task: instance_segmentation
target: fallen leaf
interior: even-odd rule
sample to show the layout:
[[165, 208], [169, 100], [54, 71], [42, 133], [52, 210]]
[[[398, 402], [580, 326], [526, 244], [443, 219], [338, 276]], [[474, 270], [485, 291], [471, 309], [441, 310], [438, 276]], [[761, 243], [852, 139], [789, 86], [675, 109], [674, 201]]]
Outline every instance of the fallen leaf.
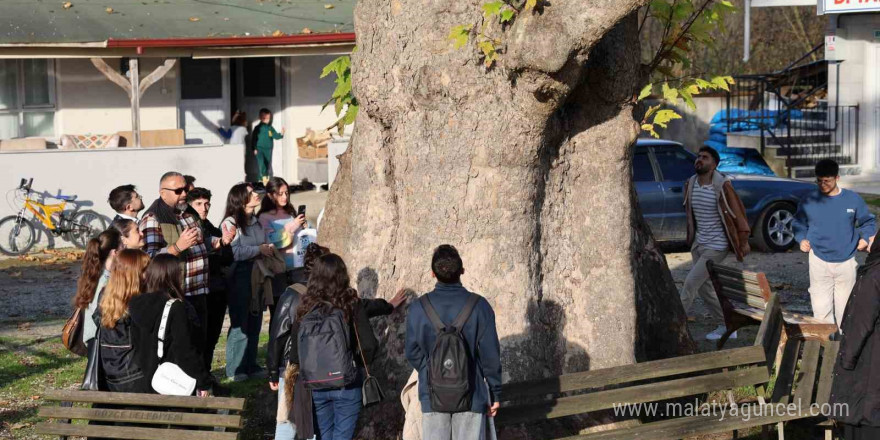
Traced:
[[32, 324], [31, 322], [23, 322], [25, 323], [20, 323], [18, 326], [18, 330], [23, 330], [21, 331], [27, 330], [31, 328]]
[[110, 7], [107, 7], [105, 10], [105, 12], [109, 14], [113, 14], [114, 13], [114, 9]]
[[60, 262], [60, 258], [56, 257], [52, 257], [54, 258], [50, 258], [44, 261], [44, 264], [53, 264], [58, 262], [59, 260]]
[[20, 429], [28, 427], [32, 425], [31, 423], [16, 423], [10, 426], [11, 429], [14, 430]]
[[272, 36], [275, 37], [281, 37], [286, 35], [285, 33], [279, 30], [277, 30], [273, 32]]
[[22, 272], [20, 271], [16, 272], [12, 272], [8, 275], [12, 278], [19, 278], [22, 276]]
[[200, 21], [200, 18], [196, 17], [190, 17], [189, 20], [191, 22], [196, 22]]
[[39, 395], [32, 395], [31, 398], [32, 400], [36, 400], [40, 399], [41, 396]]
[[334, 9], [335, 7], [334, 5], [330, 4], [326, 4], [325, 6], [324, 4], [324, 8], [329, 10], [330, 9]]
[[74, 5], [70, 2], [66, 2], [63, 4], [63, 8], [65, 9], [69, 9]]
[[312, 30], [308, 28], [302, 28], [304, 29], [300, 32], [303, 34], [311, 34], [312, 32]]

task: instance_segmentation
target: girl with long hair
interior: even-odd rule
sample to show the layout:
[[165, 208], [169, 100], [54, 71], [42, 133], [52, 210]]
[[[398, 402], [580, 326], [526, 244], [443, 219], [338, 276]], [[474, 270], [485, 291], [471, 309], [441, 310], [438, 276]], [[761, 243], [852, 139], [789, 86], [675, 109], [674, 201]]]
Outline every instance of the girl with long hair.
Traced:
[[[276, 415], [275, 440], [293, 440], [296, 433], [296, 427], [290, 416], [290, 408], [293, 408], [293, 390], [296, 380], [297, 366], [288, 364], [291, 340], [297, 337], [292, 328], [296, 320], [297, 306], [306, 292], [310, 274], [316, 263], [321, 257], [330, 253], [329, 249], [312, 242], [306, 249], [301, 279], [296, 280], [281, 297], [277, 305], [270, 330], [270, 338], [267, 350], [267, 365], [270, 388], [278, 393], [278, 411]], [[361, 306], [369, 318], [390, 314], [405, 301], [405, 289], [400, 289], [395, 297], [388, 301], [381, 299], [360, 299]]]
[[[369, 312], [370, 305], [359, 297], [356, 290], [350, 287], [350, 279], [346, 265], [341, 257], [331, 252], [317, 258], [311, 268], [307, 288], [296, 309], [289, 333], [287, 356], [293, 371], [298, 371], [300, 363], [308, 365], [315, 360], [300, 359], [298, 339], [299, 328], [305, 317], [314, 313], [326, 315], [335, 310], [340, 311], [349, 328], [348, 346], [355, 362], [360, 369], [360, 373], [353, 383], [337, 389], [322, 389], [308, 390], [300, 378], [286, 375], [285, 382], [296, 382], [294, 386], [286, 386], [295, 390], [289, 419], [295, 426], [298, 438], [309, 438], [316, 434], [320, 439], [349, 440], [353, 437], [362, 404], [363, 368], [371, 363], [378, 350], [378, 344], [369, 321], [369, 317], [390, 313], [403, 302], [404, 294], [401, 290], [393, 302], [373, 305], [385, 310]], [[270, 382], [271, 388], [278, 388], [278, 383]]]
[[298, 215], [290, 200], [289, 186], [285, 180], [279, 177], [271, 177], [266, 185], [266, 195], [263, 199], [260, 211], [259, 220], [261, 226], [266, 233], [268, 241], [272, 243], [285, 257], [285, 264], [288, 270], [294, 269], [294, 252], [296, 236], [306, 225], [305, 215]]
[[[132, 344], [135, 348], [136, 361], [146, 378], [152, 378], [160, 362], [170, 362], [179, 366], [187, 375], [196, 379], [196, 389], [200, 391], [198, 395], [206, 395], [211, 386], [211, 376], [204, 363], [199, 342], [193, 339], [199, 334], [193, 327], [199, 323], [194, 308], [183, 300], [182, 271], [179, 258], [168, 253], [155, 256], [146, 269], [141, 286], [141, 294], [133, 298], [129, 304]], [[163, 357], [159, 358], [157, 354], [159, 336], [159, 325], [166, 303], [170, 300], [174, 300], [170, 308], [163, 340]], [[148, 392], [152, 391], [150, 384], [146, 382], [141, 388], [149, 388]]]
[[121, 237], [118, 231], [109, 229], [88, 241], [83, 259], [80, 276], [77, 282], [77, 291], [73, 301], [74, 307], [85, 308], [83, 327], [83, 342], [88, 345], [94, 338], [97, 330], [97, 326], [92, 318], [97, 308], [101, 291], [107, 284], [110, 278], [110, 272], [117, 252], [121, 246]]
[[251, 280], [255, 260], [262, 256], [272, 256], [274, 246], [266, 241], [265, 235], [255, 216], [256, 212], [260, 205], [260, 197], [248, 183], [241, 183], [232, 187], [228, 195], [225, 215], [220, 227], [225, 231], [235, 230], [235, 235], [231, 243], [235, 263], [228, 292], [228, 301], [230, 324], [226, 349], [226, 376], [234, 381], [241, 381], [251, 377], [265, 377], [265, 371], [257, 363], [257, 351], [263, 311], [262, 306], [255, 310], [251, 307], [251, 297], [252, 293]]
[[130, 330], [129, 302], [140, 293], [144, 272], [150, 260], [147, 254], [140, 250], [124, 249], [117, 254], [106, 289], [101, 297], [99, 307], [94, 317], [95, 321], [101, 325], [98, 336], [101, 365], [108, 391], [129, 392], [150, 392], [143, 387], [144, 373], [135, 360], [135, 351]]
[[117, 230], [121, 235], [123, 246], [127, 249], [142, 249], [145, 245], [143, 232], [140, 231], [138, 223], [132, 220], [123, 218], [120, 218], [113, 221], [110, 226], [113, 229]]

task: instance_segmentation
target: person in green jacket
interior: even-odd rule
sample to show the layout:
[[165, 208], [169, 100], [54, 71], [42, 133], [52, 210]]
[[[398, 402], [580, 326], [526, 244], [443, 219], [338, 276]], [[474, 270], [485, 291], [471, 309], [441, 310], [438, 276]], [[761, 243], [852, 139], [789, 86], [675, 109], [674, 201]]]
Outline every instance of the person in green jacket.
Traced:
[[259, 111], [260, 123], [254, 128], [252, 136], [253, 142], [252, 152], [256, 157], [259, 168], [259, 178], [265, 185], [270, 177], [272, 154], [274, 144], [274, 140], [282, 139], [285, 131], [283, 128], [280, 134], [272, 125], [273, 115], [269, 109], [264, 108]]

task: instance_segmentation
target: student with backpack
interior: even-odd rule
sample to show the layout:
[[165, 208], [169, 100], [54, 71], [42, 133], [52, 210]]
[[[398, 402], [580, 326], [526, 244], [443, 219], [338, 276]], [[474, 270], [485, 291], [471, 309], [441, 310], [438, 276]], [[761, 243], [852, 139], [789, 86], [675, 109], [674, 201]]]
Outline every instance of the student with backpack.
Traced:
[[369, 367], [378, 349], [378, 342], [373, 333], [366, 308], [350, 284], [350, 278], [345, 263], [338, 255], [330, 253], [319, 257], [310, 271], [308, 286], [297, 307], [290, 329], [288, 361], [296, 374], [290, 420], [296, 425], [297, 438], [310, 438], [316, 435], [322, 440], [349, 440], [353, 437], [362, 404], [362, 389], [365, 377], [364, 369]]
[[485, 429], [486, 415], [494, 418], [499, 408], [501, 385], [500, 345], [496, 330], [494, 310], [484, 298], [465, 289], [459, 280], [464, 273], [463, 263], [457, 251], [452, 245], [441, 245], [434, 252], [431, 265], [432, 274], [438, 281], [434, 290], [424, 295], [410, 305], [407, 319], [406, 354], [408, 361], [419, 373], [419, 398], [422, 410], [422, 440], [467, 440], [480, 439]]
[[[267, 367], [270, 372], [270, 388], [278, 393], [278, 412], [276, 416], [276, 440], [293, 440], [296, 433], [296, 427], [289, 416], [289, 409], [293, 407], [292, 403], [295, 378], [297, 367], [287, 363], [297, 334], [292, 331], [295, 324], [299, 305], [303, 296], [307, 293], [309, 278], [316, 261], [321, 257], [330, 253], [329, 249], [312, 242], [306, 249], [302, 278], [289, 287], [282, 296], [276, 308], [274, 320], [271, 327], [267, 358]], [[398, 308], [406, 300], [405, 289], [401, 289], [389, 302], [382, 299], [360, 299], [361, 308], [369, 318], [388, 315]]]

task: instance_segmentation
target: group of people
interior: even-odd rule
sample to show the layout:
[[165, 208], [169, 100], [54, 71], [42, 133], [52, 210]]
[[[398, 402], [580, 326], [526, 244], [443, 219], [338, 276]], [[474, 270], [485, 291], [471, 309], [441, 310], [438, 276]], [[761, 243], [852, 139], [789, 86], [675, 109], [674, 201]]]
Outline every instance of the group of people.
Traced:
[[[163, 363], [172, 363], [195, 382], [191, 395], [206, 396], [223, 388], [210, 371], [227, 310], [230, 321], [225, 353], [225, 376], [230, 380], [264, 379], [279, 394], [275, 439], [352, 439], [361, 407], [376, 400], [375, 382], [371, 385], [370, 367], [380, 347], [369, 319], [392, 313], [407, 300], [404, 288], [389, 300], [361, 298], [352, 286], [344, 259], [316, 243], [309, 244], [300, 260], [295, 253], [294, 238], [308, 226], [303, 212], [292, 207], [288, 185], [281, 177], [267, 180], [264, 196], [248, 183], [237, 184], [228, 191], [224, 219], [217, 228], [208, 218], [212, 197], [210, 190], [195, 186], [195, 178], [170, 171], [159, 178], [159, 197], [148, 206], [132, 184], [112, 189], [108, 202], [117, 213], [109, 228], [88, 242], [73, 304], [84, 311], [83, 341], [88, 348], [89, 364], [84, 382], [92, 389], [122, 392], [157, 393], [154, 377]], [[418, 383], [420, 438], [444, 440], [480, 438], [498, 407], [501, 384], [500, 346], [490, 303], [460, 285], [464, 266], [456, 248], [443, 244], [434, 251], [430, 268], [438, 286], [409, 307], [405, 353]], [[270, 333], [265, 370], [256, 358], [264, 311], [270, 312]]]
[[[840, 341], [840, 351], [835, 365], [831, 402], [846, 405], [847, 413], [831, 415], [843, 423], [844, 438], [851, 440], [880, 438], [880, 381], [873, 381], [873, 373], [880, 365], [880, 330], [880, 305], [880, 245], [874, 240], [877, 231], [875, 218], [862, 198], [856, 193], [839, 187], [839, 164], [826, 158], [815, 165], [816, 189], [800, 195], [798, 208], [791, 223], [794, 239], [802, 252], [809, 253], [809, 293], [814, 318], [838, 325], [838, 332], [828, 338]], [[695, 174], [686, 183], [684, 192], [688, 231], [687, 237], [694, 263], [680, 292], [681, 303], [689, 312], [696, 295], [700, 296], [714, 318], [723, 319], [721, 306], [709, 278], [706, 262], [720, 263], [732, 252], [741, 263], [750, 250], [748, 242], [750, 230], [744, 207], [729, 178], [716, 170], [720, 159], [718, 153], [710, 147], [702, 147], [695, 162]], [[728, 332], [722, 323], [705, 338], [716, 341]], [[865, 264], [859, 267], [855, 257], [858, 251], [869, 251]], [[729, 337], [736, 338], [735, 331]]]

